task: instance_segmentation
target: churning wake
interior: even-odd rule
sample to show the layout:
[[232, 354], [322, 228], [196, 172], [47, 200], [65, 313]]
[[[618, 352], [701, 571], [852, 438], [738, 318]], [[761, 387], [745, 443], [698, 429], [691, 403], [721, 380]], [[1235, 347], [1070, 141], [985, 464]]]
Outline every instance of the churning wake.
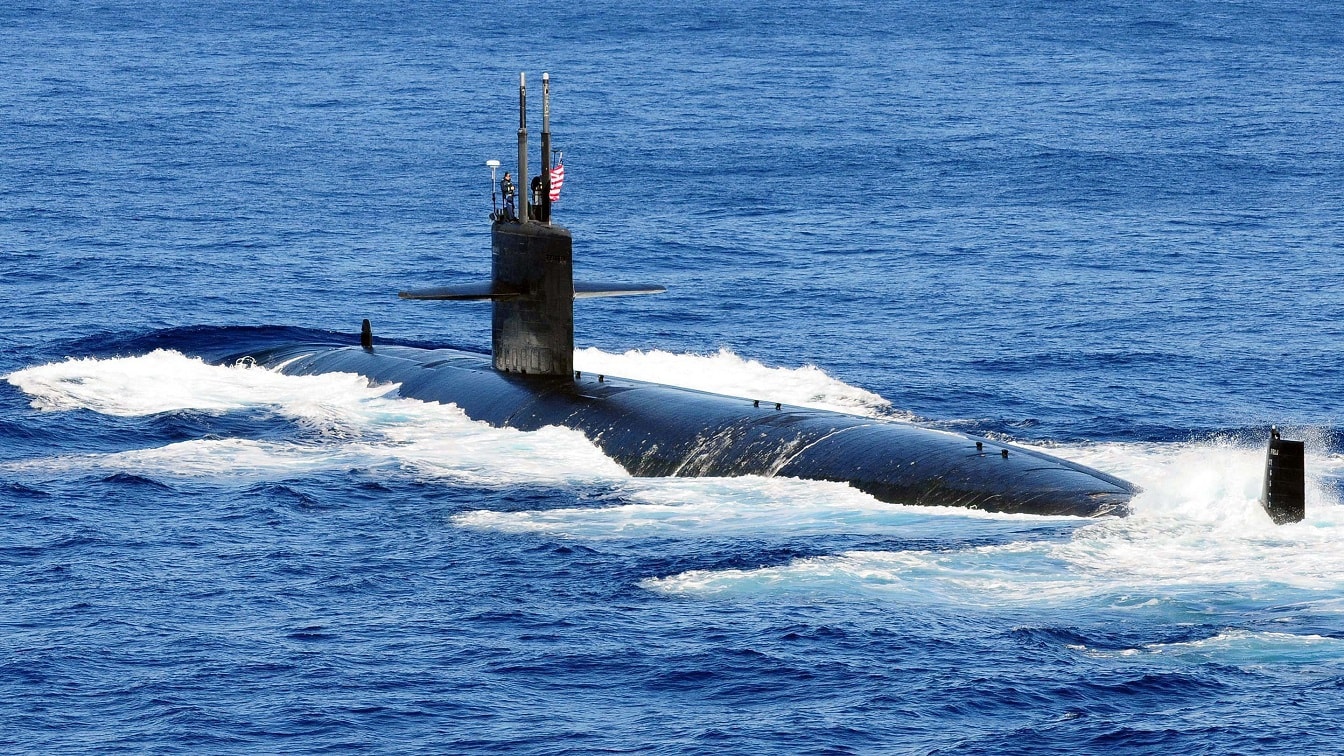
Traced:
[[[1344, 476], [1344, 457], [1309, 456], [1308, 520], [1275, 527], [1257, 505], [1264, 453], [1259, 444], [1228, 439], [1174, 444], [1109, 443], [1050, 449], [1051, 453], [1127, 478], [1142, 487], [1130, 518], [1085, 523], [1056, 538], [1014, 537], [1013, 527], [1046, 518], [883, 503], [844, 484], [767, 478], [634, 479], [577, 431], [555, 427], [527, 433], [471, 421], [456, 407], [400, 398], [394, 385], [372, 386], [359, 375], [288, 376], [260, 368], [214, 366], [167, 350], [136, 357], [68, 360], [17, 371], [6, 379], [29, 395], [34, 408], [58, 411], [85, 410], [117, 417], [169, 412], [266, 412], [309, 431], [301, 440], [201, 439], [106, 454], [69, 455], [7, 463], [10, 471], [113, 470], [153, 476], [277, 478], [317, 471], [357, 468], [465, 485], [500, 486], [531, 484], [598, 486], [587, 506], [529, 511], [465, 511], [451, 517], [455, 526], [570, 538], [711, 537], [824, 534], [941, 535], [973, 528], [1000, 527], [1010, 534], [995, 544], [934, 550], [860, 550], [749, 569], [697, 570], [646, 579], [646, 589], [680, 596], [846, 595], [981, 605], [1088, 602], [1116, 608], [1147, 608], [1177, 614], [1196, 611], [1179, 598], [1194, 593], [1240, 603], [1258, 594], [1317, 600], [1344, 587], [1344, 513], [1323, 481]], [[871, 414], [887, 409], [881, 397], [837, 381], [816, 368], [770, 368], [724, 351], [711, 356], [636, 351], [616, 356], [588, 348], [577, 355], [582, 369], [675, 382], [689, 387]]]
[[[734, 596], [773, 594], [853, 595], [977, 606], [1090, 604], [1096, 607], [1156, 611], [1173, 621], [1192, 621], [1217, 605], [1332, 601], [1344, 585], [1344, 512], [1323, 480], [1344, 475], [1344, 457], [1310, 456], [1306, 521], [1292, 525], [1274, 526], [1258, 504], [1264, 449], [1226, 440], [1203, 443], [1165, 444], [1101, 444], [1052, 452], [1114, 473], [1141, 486], [1130, 518], [1097, 520], [1072, 530], [1065, 539], [1034, 539], [948, 550], [860, 550], [750, 569], [692, 571], [643, 581], [646, 588], [673, 595]], [[1343, 603], [1330, 611], [1344, 611]]]
[[256, 367], [218, 366], [162, 349], [140, 357], [108, 359], [73, 359], [18, 371], [6, 379], [32, 397], [33, 407], [49, 410], [85, 409], [108, 415], [140, 416], [172, 411], [225, 412], [243, 410], [264, 410], [313, 432], [316, 442], [281, 442], [234, 438], [193, 440], [109, 454], [75, 455], [16, 463], [29, 467], [109, 469], [147, 475], [268, 479], [322, 470], [359, 468], [403, 471], [417, 477], [446, 479], [468, 485], [507, 485], [526, 482], [577, 483], [626, 477], [624, 470], [574, 430], [552, 427], [529, 433], [472, 422], [458, 407], [398, 397], [393, 385], [372, 386], [360, 375], [336, 373], [295, 377]]

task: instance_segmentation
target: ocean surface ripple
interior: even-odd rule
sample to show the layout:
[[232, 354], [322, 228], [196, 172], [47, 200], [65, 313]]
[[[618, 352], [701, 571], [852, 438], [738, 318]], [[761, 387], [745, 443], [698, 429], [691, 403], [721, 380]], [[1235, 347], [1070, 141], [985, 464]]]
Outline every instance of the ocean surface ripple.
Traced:
[[[0, 15], [0, 291], [8, 308], [0, 365], [0, 751], [82, 753], [1151, 753], [1337, 752], [1344, 733], [1344, 443], [1340, 436], [1344, 318], [1344, 10], [1330, 2], [1162, 3], [557, 3], [110, 3], [11, 3]], [[945, 427], [1037, 446], [1140, 484], [1132, 518], [1096, 522], [890, 505], [843, 485], [786, 479], [633, 479], [577, 431], [495, 429], [351, 375], [291, 376], [186, 357], [208, 339], [349, 340], [367, 316], [380, 339], [481, 350], [489, 345], [489, 312], [477, 304], [397, 302], [395, 290], [488, 275], [488, 160], [515, 154], [517, 71], [554, 76], [553, 127], [567, 175], [555, 216], [574, 232], [580, 277], [666, 283], [665, 296], [577, 303], [578, 368]], [[1271, 422], [1308, 441], [1308, 519], [1276, 528], [1258, 507], [1264, 439]]]

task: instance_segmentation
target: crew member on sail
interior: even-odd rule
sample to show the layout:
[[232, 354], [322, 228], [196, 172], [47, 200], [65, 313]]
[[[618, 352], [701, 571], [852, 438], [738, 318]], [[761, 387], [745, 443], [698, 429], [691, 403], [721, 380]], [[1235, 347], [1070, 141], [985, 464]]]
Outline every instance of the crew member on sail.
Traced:
[[500, 184], [500, 188], [503, 199], [504, 207], [506, 215], [511, 218], [516, 217], [516, 208], [515, 204], [516, 188], [512, 180], [510, 172], [505, 172]]

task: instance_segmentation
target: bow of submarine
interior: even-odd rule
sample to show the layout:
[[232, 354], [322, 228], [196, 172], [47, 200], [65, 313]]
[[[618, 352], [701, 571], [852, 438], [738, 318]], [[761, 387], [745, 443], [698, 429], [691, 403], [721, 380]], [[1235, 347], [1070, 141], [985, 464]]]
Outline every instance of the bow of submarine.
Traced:
[[634, 476], [778, 476], [847, 483], [883, 501], [902, 504], [962, 507], [996, 512], [1089, 517], [1125, 515], [1136, 488], [1117, 477], [1031, 449], [916, 424], [792, 406], [781, 406], [654, 383], [586, 375], [578, 378], [530, 376], [495, 371], [486, 356], [457, 350], [386, 346], [370, 349], [316, 343], [267, 348], [259, 352], [231, 354], [219, 361], [229, 363], [246, 354], [261, 364], [292, 374], [357, 373], [376, 383], [399, 384], [402, 397], [458, 405], [472, 420], [528, 431], [554, 424], [578, 430]]

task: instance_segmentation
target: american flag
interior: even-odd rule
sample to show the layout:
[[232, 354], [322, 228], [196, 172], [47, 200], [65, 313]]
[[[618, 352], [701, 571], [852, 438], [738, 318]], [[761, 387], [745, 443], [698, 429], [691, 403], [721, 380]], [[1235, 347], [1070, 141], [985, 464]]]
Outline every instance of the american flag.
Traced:
[[551, 202], [555, 202], [559, 199], [564, 180], [564, 167], [562, 162], [551, 169], [550, 174], [550, 187], [549, 198]]

